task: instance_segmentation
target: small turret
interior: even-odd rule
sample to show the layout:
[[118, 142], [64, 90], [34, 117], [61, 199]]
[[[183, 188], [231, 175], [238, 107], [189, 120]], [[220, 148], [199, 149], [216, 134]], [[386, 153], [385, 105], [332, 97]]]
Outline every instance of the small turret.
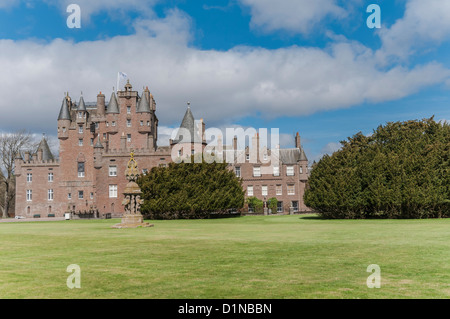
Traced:
[[81, 95], [77, 110], [76, 122], [79, 123], [83, 123], [87, 122], [88, 113], [86, 108], [83, 96]]
[[116, 114], [120, 113], [119, 110], [119, 108], [116, 96], [114, 92], [113, 92], [110, 99], [106, 112], [108, 114]]
[[67, 96], [63, 98], [63, 99], [60, 111], [58, 118], [58, 138], [63, 140], [68, 139], [69, 135], [69, 128], [71, 124], [71, 119], [69, 105], [69, 97]]

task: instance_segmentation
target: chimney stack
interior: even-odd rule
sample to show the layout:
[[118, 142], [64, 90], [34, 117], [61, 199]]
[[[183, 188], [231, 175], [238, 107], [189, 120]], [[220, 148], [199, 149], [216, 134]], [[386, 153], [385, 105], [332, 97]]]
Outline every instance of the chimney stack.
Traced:
[[297, 132], [295, 138], [295, 147], [299, 149], [301, 148], [301, 142], [299, 132]]
[[97, 96], [97, 115], [102, 116], [106, 115], [105, 114], [106, 109], [105, 102], [105, 95], [100, 92]]

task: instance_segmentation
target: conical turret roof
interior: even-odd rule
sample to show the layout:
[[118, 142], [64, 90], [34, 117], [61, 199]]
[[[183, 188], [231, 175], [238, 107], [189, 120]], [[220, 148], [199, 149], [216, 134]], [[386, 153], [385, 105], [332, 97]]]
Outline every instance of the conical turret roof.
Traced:
[[80, 99], [78, 107], [78, 111], [86, 111], [86, 106], [82, 95], [80, 98]]
[[53, 154], [51, 152], [46, 139], [47, 138], [43, 137], [37, 149], [37, 151], [36, 153], [42, 150], [42, 160], [46, 161], [50, 160], [54, 160]]
[[119, 110], [119, 108], [115, 93], [113, 92], [112, 94], [107, 108], [106, 113], [120, 113]]
[[137, 111], [137, 113], [149, 113], [151, 112], [150, 108], [150, 104], [148, 100], [147, 101], [147, 96], [146, 91], [144, 91], [138, 104]]
[[100, 140], [100, 136], [97, 140], [96, 145], [95, 144], [94, 148], [104, 148]]
[[71, 120], [69, 109], [67, 102], [67, 101], [66, 97], [64, 97], [60, 111], [58, 118], [58, 120]]
[[[173, 141], [173, 143], [186, 142], [196, 143], [200, 143], [203, 141], [202, 140], [198, 134], [193, 115], [191, 111], [190, 107], [188, 107], [185, 114], [179, 129], [177, 133], [176, 137]], [[190, 140], [189, 141], [188, 136], [184, 136], [186, 135], [186, 131], [189, 132], [190, 136]]]

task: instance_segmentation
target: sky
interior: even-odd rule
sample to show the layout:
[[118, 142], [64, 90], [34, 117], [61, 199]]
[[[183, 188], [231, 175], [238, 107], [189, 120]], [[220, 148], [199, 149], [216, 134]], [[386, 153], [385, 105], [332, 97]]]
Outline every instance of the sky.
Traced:
[[[104, 92], [108, 100], [116, 84], [118, 71], [126, 73], [134, 89], [140, 91], [147, 85], [156, 100], [159, 123], [159, 145], [167, 145], [169, 137], [181, 122], [188, 101], [195, 117], [204, 119], [206, 126], [224, 130], [228, 127], [279, 128], [281, 147], [294, 147], [294, 134], [300, 132], [303, 147], [311, 163], [337, 150], [341, 142], [359, 132], [370, 134], [380, 125], [395, 121], [418, 120], [434, 116], [436, 120], [450, 120], [450, 0], [196, 0], [114, 0], [0, 0], [0, 131], [7, 132], [25, 129], [40, 137], [44, 132], [56, 146], [56, 121], [64, 94], [67, 90], [73, 99], [78, 100], [82, 92], [85, 101], [95, 102], [98, 92]], [[369, 28], [367, 20], [373, 12], [366, 10], [372, 3], [380, 7], [380, 28]], [[80, 8], [79, 27], [72, 27], [74, 10], [67, 10], [72, 3]]]

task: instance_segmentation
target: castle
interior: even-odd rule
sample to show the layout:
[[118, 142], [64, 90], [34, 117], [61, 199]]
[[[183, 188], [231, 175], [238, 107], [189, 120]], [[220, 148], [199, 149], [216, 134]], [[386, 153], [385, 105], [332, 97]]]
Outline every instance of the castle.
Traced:
[[[158, 119], [156, 115], [156, 104], [153, 96], [147, 88], [140, 94], [132, 89], [132, 85], [128, 81], [123, 90], [112, 93], [107, 105], [105, 101], [105, 95], [99, 92], [96, 103], [85, 103], [82, 95], [78, 103], [74, 102], [67, 93], [63, 99], [57, 122], [57, 134], [60, 145], [59, 160], [54, 157], [45, 138], [42, 139], [36, 151], [18, 154], [15, 161], [16, 187], [16, 206], [15, 214], [27, 217], [63, 216], [67, 211], [78, 217], [103, 218], [107, 216], [120, 217], [124, 211], [122, 204], [122, 194], [127, 182], [124, 174], [131, 150], [143, 174], [154, 166], [165, 166], [174, 160], [172, 154], [181, 157], [186, 157], [204, 150], [206, 146], [205, 133], [205, 124], [203, 120], [195, 121], [189, 106], [186, 111], [175, 139], [170, 140], [170, 146], [158, 146]], [[300, 143], [300, 137], [298, 133], [295, 139], [295, 147], [291, 149], [277, 149], [279, 164], [270, 166], [271, 172], [267, 174], [267, 164], [261, 159], [249, 161], [251, 151], [248, 146], [242, 150], [238, 150], [236, 136], [232, 146], [223, 146], [225, 152], [233, 152], [235, 160], [229, 165], [243, 180], [243, 185], [247, 196], [255, 196], [265, 201], [272, 196], [278, 199], [278, 212], [292, 212], [309, 210], [303, 203], [303, 196], [308, 175], [307, 168], [308, 161]], [[255, 135], [252, 139], [253, 149], [259, 148], [259, 136]], [[264, 157], [271, 154], [270, 150], [263, 148]], [[189, 139], [184, 138], [183, 132], [188, 133]]]

